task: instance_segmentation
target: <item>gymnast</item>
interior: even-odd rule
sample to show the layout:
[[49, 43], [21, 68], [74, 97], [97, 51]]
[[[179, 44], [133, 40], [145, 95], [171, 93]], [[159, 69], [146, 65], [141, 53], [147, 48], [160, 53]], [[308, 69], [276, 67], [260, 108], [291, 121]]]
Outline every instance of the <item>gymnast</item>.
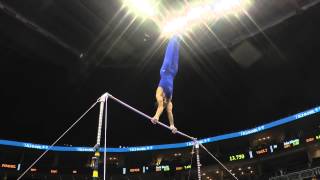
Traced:
[[155, 124], [158, 122], [161, 115], [164, 109], [166, 109], [168, 118], [169, 120], [170, 128], [174, 134], [175, 132], [176, 134], [177, 129], [174, 125], [174, 121], [172, 109], [173, 109], [172, 97], [173, 93], [173, 82], [178, 70], [179, 50], [179, 39], [177, 36], [173, 36], [169, 41], [165, 54], [164, 60], [162, 66], [160, 70], [160, 81], [156, 90], [157, 109], [156, 112], [151, 121]]

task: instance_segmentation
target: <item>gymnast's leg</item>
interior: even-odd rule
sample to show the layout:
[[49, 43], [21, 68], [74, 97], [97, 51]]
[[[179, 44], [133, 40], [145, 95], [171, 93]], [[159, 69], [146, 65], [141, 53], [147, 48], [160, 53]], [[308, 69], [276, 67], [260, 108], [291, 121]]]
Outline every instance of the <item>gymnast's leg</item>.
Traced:
[[156, 112], [151, 121], [155, 124], [159, 119], [165, 107], [164, 101], [165, 95], [164, 97], [164, 92], [162, 88], [163, 87], [158, 86], [157, 90], [156, 91], [157, 108]]

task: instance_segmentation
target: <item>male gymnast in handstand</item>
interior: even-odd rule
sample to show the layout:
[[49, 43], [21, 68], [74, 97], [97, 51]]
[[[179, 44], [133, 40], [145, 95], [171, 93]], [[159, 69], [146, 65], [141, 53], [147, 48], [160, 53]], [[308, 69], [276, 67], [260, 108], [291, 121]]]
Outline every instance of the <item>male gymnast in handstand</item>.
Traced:
[[173, 109], [172, 99], [173, 91], [173, 82], [178, 70], [179, 50], [179, 37], [175, 36], [173, 36], [169, 41], [165, 54], [164, 60], [162, 66], [160, 70], [160, 81], [156, 91], [157, 109], [155, 114], [152, 119], [152, 121], [155, 125], [158, 122], [161, 115], [164, 109], [166, 109], [168, 118], [169, 120], [170, 128], [174, 134], [175, 132], [176, 134], [177, 129], [174, 125], [174, 121], [172, 109]]

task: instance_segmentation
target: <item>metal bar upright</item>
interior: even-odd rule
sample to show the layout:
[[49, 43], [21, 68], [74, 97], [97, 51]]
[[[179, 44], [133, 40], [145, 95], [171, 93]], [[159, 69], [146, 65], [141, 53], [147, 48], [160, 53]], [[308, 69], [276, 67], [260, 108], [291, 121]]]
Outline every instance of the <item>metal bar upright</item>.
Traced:
[[197, 140], [195, 143], [196, 154], [197, 164], [197, 170], [198, 180], [201, 180], [201, 165], [200, 161], [199, 148], [199, 143]]
[[99, 103], [100, 101], [99, 123], [98, 121], [97, 139], [95, 147], [94, 145], [94, 150], [95, 152], [93, 158], [92, 156], [91, 167], [93, 169], [92, 178], [94, 180], [98, 180], [99, 178], [99, 171], [98, 173], [99, 167], [100, 153], [99, 149], [100, 150], [101, 132], [102, 130], [103, 116], [105, 104], [108, 97], [108, 95], [107, 93], [103, 95], [98, 99]]

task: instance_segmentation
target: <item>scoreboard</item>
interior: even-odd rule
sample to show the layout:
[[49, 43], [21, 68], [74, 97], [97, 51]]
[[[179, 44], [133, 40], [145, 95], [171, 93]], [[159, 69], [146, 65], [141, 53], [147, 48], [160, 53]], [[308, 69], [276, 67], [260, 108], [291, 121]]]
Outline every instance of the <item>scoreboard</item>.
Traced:
[[300, 144], [300, 140], [298, 139], [292, 139], [294, 140], [287, 141], [283, 143], [284, 149], [285, 149], [297, 146]]
[[255, 149], [249, 150], [248, 152], [244, 152], [229, 154], [226, 158], [226, 160], [230, 162], [242, 160], [250, 159], [264, 156], [275, 152], [279, 152], [284, 150], [288, 150], [299, 146], [303, 143], [308, 144], [313, 143], [320, 142], [320, 134], [316, 134], [318, 135], [308, 136], [309, 137], [291, 139], [287, 140], [282, 143], [272, 144], [268, 145]]
[[243, 153], [236, 153], [238, 154], [233, 154], [229, 156], [229, 161], [233, 161], [244, 160], [246, 157], [247, 156]]

